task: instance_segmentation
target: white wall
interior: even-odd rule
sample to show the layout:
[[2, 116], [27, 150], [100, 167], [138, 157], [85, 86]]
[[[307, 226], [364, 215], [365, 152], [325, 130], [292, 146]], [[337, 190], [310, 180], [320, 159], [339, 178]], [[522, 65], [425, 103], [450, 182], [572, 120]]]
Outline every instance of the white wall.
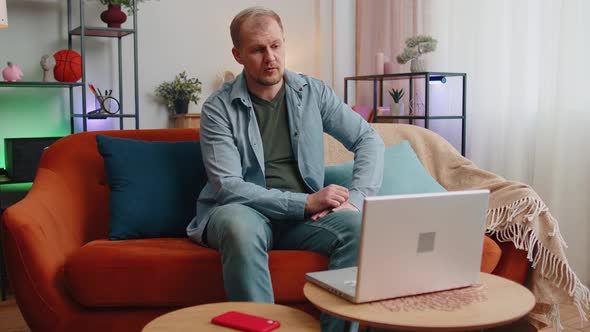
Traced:
[[[8, 0], [8, 28], [0, 29], [0, 70], [5, 67], [8, 60], [21, 65], [25, 80], [40, 81], [43, 76], [39, 64], [40, 59], [43, 54], [52, 53], [67, 46], [67, 34], [65, 17], [58, 16], [65, 1], [48, 1]], [[7, 137], [36, 137], [65, 135], [69, 133], [69, 120], [66, 95], [66, 91], [61, 89], [32, 89], [0, 88], [0, 167], [4, 167], [4, 148], [3, 139]]]
[[[231, 54], [232, 43], [229, 34], [229, 25], [234, 15], [247, 6], [254, 5], [268, 6], [277, 12], [282, 18], [286, 36], [287, 57], [286, 62], [289, 69], [317, 76], [317, 46], [316, 21], [317, 9], [315, 0], [295, 1], [239, 1], [225, 0], [219, 1], [167, 0], [158, 2], [147, 2], [143, 4], [140, 15], [140, 45], [141, 57], [140, 61], [141, 77], [140, 107], [143, 118], [142, 127], [159, 127], [167, 120], [167, 113], [162, 111], [162, 107], [154, 103], [151, 97], [153, 89], [163, 80], [171, 79], [175, 73], [186, 69], [190, 74], [198, 77], [203, 83], [203, 97], [210, 95], [219, 84], [219, 76], [225, 69], [237, 73], [241, 71], [241, 66], [235, 62]], [[201, 105], [191, 105], [190, 112], [199, 112]], [[152, 24], [156, 19], [162, 24]]]
[[[273, 9], [282, 17], [287, 41], [287, 68], [326, 80], [330, 84], [342, 81], [342, 76], [354, 74], [354, 31], [347, 22], [333, 20], [333, 0], [266, 1], [236, 0], [199, 1], [189, 0], [154, 0], [141, 3], [138, 19], [140, 128], [158, 128], [171, 126], [168, 113], [163, 105], [154, 97], [154, 88], [163, 81], [172, 79], [176, 73], [185, 70], [192, 76], [198, 77], [203, 83], [203, 94], [199, 105], [192, 105], [188, 112], [199, 112], [203, 101], [218, 86], [220, 74], [226, 69], [239, 73], [241, 69], [231, 55], [231, 40], [229, 34], [229, 25], [234, 15], [242, 9], [254, 5], [266, 6]], [[41, 71], [38, 63], [41, 56], [67, 47], [66, 1], [50, 0], [8, 0], [9, 29], [0, 29], [0, 65], [9, 60], [20, 64], [25, 74], [25, 80], [41, 80]], [[117, 77], [116, 39], [88, 38], [86, 68], [88, 81], [100, 87], [116, 89]], [[62, 131], [69, 130], [68, 103], [66, 91], [57, 90], [48, 92], [56, 99], [39, 114], [40, 121], [45, 119]], [[47, 94], [38, 89], [24, 90], [8, 89], [0, 92], [0, 137], [21, 136], [9, 129], [8, 121], [19, 121], [18, 117], [11, 113], [10, 117], [3, 115], [1, 109], [10, 95], [25, 99], [28, 94]], [[132, 56], [133, 37], [123, 37], [125, 108], [133, 108]], [[105, 26], [98, 18], [104, 7], [97, 1], [85, 0], [86, 24], [96, 26]], [[334, 24], [340, 24], [345, 27], [344, 34], [349, 36], [350, 44], [339, 41], [336, 50], [332, 52], [332, 36]], [[340, 1], [335, 8], [354, 22], [354, 0]], [[116, 128], [117, 122], [99, 121], [93, 120], [90, 129]], [[345, 65], [338, 65], [340, 74], [335, 78], [333, 66], [334, 62], [333, 54], [337, 54], [339, 59], [346, 59]], [[87, 105], [94, 106], [89, 91]], [[131, 27], [131, 17], [122, 27]], [[126, 128], [132, 128], [132, 120], [126, 123]], [[20, 128], [34, 121], [26, 120]], [[75, 48], [79, 39], [75, 37]], [[79, 95], [75, 101], [80, 104]], [[342, 95], [341, 88], [336, 91]]]

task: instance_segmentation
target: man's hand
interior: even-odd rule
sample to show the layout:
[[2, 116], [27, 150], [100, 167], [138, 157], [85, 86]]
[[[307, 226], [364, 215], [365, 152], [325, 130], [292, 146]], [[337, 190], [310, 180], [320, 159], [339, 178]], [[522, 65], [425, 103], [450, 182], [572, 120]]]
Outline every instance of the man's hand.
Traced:
[[305, 212], [308, 214], [314, 215], [325, 210], [329, 210], [340, 206], [347, 201], [349, 197], [349, 193], [347, 188], [333, 184], [323, 188], [319, 191], [315, 193], [308, 195], [305, 205]]
[[327, 209], [319, 212], [315, 214], [310, 217], [311, 220], [315, 221], [325, 216], [330, 213], [342, 210], [346, 210], [359, 211], [357, 207], [347, 201], [336, 208]]

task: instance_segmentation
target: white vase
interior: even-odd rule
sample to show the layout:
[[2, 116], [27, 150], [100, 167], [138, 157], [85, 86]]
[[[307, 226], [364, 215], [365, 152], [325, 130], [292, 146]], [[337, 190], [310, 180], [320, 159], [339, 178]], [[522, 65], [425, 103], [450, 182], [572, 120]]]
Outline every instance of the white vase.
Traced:
[[396, 116], [403, 115], [404, 113], [404, 103], [402, 102], [395, 103], [395, 102], [390, 105], [390, 111], [392, 116]]
[[426, 66], [424, 60], [419, 58], [416, 58], [411, 60], [411, 67], [410, 65], [411, 72], [426, 72]]

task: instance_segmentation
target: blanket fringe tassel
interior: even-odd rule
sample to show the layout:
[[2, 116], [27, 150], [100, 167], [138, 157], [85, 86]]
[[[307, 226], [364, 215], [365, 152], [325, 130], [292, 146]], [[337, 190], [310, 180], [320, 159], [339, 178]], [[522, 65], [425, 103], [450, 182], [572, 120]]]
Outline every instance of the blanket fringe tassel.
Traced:
[[[538, 240], [537, 235], [528, 224], [543, 214], [547, 215], [545, 219], [551, 228], [549, 236], [553, 237], [565, 247], [567, 245], [560, 233], [556, 219], [550, 214], [546, 205], [539, 199], [532, 197], [525, 197], [501, 208], [491, 209], [487, 212], [488, 219], [486, 233], [493, 235], [501, 242], [513, 242], [516, 248], [527, 251], [527, 258], [535, 269], [540, 267], [541, 275], [550, 280], [558, 287], [563, 287], [572, 298], [583, 321], [587, 321], [586, 311], [590, 310], [590, 290], [584, 286], [566, 262], [558, 258]], [[552, 322], [558, 331], [562, 330], [558, 304], [553, 304], [546, 317]], [[524, 223], [516, 223], [515, 218], [524, 213]]]

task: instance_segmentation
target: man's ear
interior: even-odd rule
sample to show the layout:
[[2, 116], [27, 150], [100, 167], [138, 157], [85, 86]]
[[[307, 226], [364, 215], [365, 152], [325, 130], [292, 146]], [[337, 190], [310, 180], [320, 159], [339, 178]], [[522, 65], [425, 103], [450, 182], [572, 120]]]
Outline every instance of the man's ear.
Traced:
[[232, 50], [232, 54], [234, 58], [239, 64], [243, 64], [239, 50], [237, 48], [233, 47]]

